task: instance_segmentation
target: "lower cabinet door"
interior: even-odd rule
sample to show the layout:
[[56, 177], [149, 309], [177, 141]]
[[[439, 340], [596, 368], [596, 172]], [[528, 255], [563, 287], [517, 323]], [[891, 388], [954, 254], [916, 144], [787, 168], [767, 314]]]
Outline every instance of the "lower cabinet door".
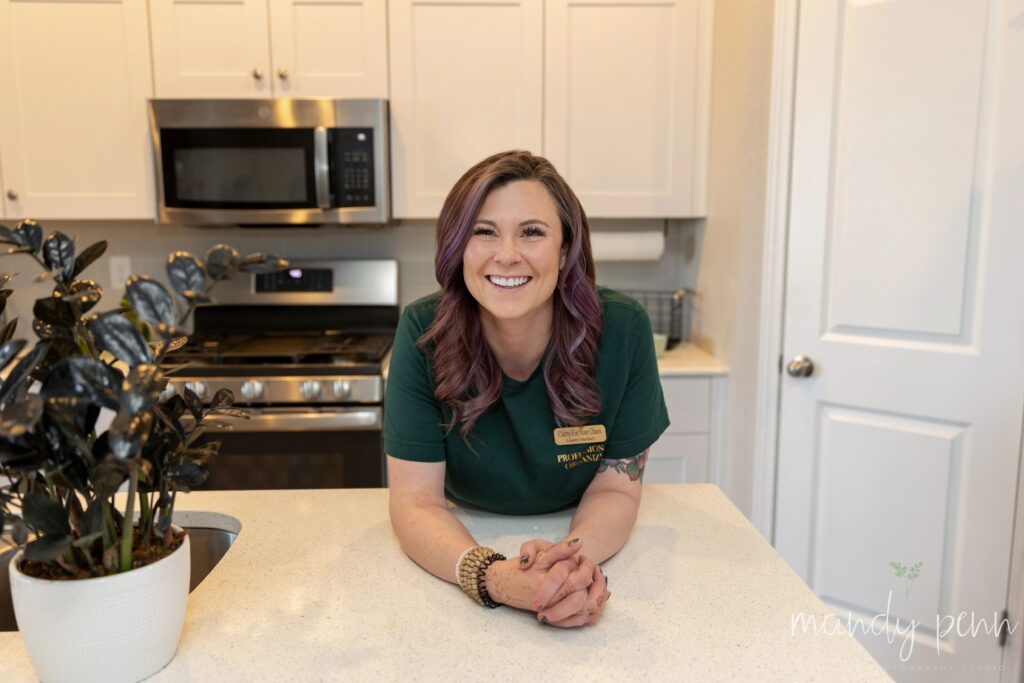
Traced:
[[707, 434], [664, 434], [651, 448], [643, 479], [645, 483], [702, 483], [708, 481], [708, 463], [709, 439]]

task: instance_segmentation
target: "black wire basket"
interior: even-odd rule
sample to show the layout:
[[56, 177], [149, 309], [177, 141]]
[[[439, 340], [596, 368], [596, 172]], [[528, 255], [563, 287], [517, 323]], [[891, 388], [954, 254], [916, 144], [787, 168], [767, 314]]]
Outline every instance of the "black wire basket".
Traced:
[[617, 290], [635, 299], [644, 307], [650, 317], [653, 333], [667, 335], [667, 349], [689, 341], [690, 325], [691, 292], [683, 287], [674, 291], [654, 290]]

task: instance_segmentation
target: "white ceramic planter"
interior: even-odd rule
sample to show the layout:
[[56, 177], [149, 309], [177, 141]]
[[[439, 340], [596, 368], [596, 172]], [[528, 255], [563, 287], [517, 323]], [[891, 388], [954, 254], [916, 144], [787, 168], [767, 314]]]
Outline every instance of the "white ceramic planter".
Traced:
[[19, 552], [11, 562], [9, 571], [13, 604], [18, 627], [32, 663], [42, 681], [94, 681], [107, 683], [134, 682], [154, 674], [166, 665], [174, 655], [183, 625], [189, 591], [190, 571], [190, 543], [187, 535], [181, 546], [170, 555], [153, 564], [121, 574], [82, 580], [54, 581], [29, 577], [18, 570], [23, 553]]

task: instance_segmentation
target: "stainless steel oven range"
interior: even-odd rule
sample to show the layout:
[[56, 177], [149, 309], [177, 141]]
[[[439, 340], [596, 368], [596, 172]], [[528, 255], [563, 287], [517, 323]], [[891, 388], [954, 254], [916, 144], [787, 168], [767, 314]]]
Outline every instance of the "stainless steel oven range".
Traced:
[[382, 487], [385, 479], [382, 433], [383, 375], [399, 314], [397, 261], [384, 260], [341, 260], [333, 261], [293, 261], [286, 271], [223, 282], [214, 293], [218, 302], [196, 309], [193, 334], [185, 347], [168, 355], [164, 368], [170, 379], [168, 391], [182, 392], [187, 386], [206, 402], [222, 387], [233, 391], [238, 406], [249, 409], [250, 419], [228, 418], [224, 427], [211, 428], [203, 438], [222, 441], [220, 452], [211, 462], [206, 489], [273, 489]]

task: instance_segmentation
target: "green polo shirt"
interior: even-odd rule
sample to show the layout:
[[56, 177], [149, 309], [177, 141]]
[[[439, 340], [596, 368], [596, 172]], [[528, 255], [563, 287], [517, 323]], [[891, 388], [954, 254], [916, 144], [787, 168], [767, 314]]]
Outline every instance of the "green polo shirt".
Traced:
[[463, 441], [456, 426], [446, 436], [443, 424], [451, 419], [451, 409], [436, 401], [432, 362], [415, 345], [432, 323], [440, 293], [434, 293], [416, 301], [405, 308], [397, 329], [385, 392], [384, 423], [384, 452], [399, 459], [427, 462], [446, 462], [445, 493], [454, 500], [502, 514], [543, 514], [576, 505], [597, 471], [599, 459], [632, 458], [651, 446], [670, 424], [659, 377], [649, 316], [637, 301], [613, 290], [598, 286], [597, 290], [603, 313], [603, 333], [599, 344], [596, 375], [602, 406], [600, 414], [587, 423], [605, 425], [606, 442], [557, 445], [553, 433], [557, 426], [547, 395], [543, 374], [543, 359], [529, 379], [520, 382], [502, 374], [502, 396], [475, 424], [469, 438], [476, 454]]

